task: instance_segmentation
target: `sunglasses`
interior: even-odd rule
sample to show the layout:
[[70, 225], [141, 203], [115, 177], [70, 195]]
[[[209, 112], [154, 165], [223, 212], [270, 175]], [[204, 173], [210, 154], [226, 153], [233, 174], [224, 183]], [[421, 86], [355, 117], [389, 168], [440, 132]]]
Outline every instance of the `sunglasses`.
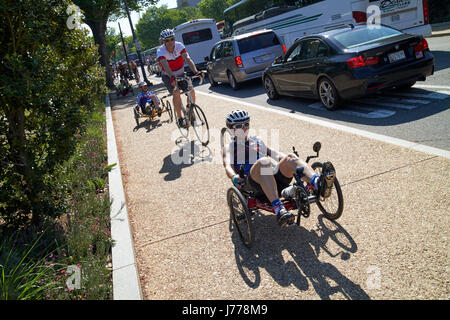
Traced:
[[175, 40], [173, 39], [175, 38], [170, 38], [168, 39], [164, 39], [164, 42], [167, 43]]
[[233, 129], [240, 129], [249, 128], [249, 122], [248, 122], [241, 124], [237, 124], [233, 125]]

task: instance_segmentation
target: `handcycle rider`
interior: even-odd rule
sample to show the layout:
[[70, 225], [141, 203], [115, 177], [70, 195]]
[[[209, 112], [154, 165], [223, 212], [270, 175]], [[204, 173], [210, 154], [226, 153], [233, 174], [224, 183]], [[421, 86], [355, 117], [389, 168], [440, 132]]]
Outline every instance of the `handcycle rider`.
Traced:
[[[181, 105], [182, 104], [180, 90], [175, 90], [175, 78], [184, 75], [184, 62], [186, 61], [192, 72], [196, 75], [199, 73], [194, 63], [190, 57], [184, 45], [180, 42], [175, 41], [174, 31], [171, 29], [166, 29], [160, 32], [160, 39], [163, 43], [157, 50], [157, 59], [162, 68], [161, 75], [162, 80], [170, 94], [173, 96], [173, 104], [179, 121], [178, 125], [181, 127], [187, 127], [187, 120], [182, 116]], [[195, 104], [195, 91], [191, 83], [189, 83], [187, 88], [180, 88], [183, 90], [190, 90], [194, 102]]]
[[154, 91], [150, 91], [148, 90], [146, 82], [140, 82], [139, 85], [140, 90], [141, 88], [141, 92], [137, 97], [137, 106], [135, 107], [138, 112], [140, 107], [141, 108], [142, 114], [148, 114], [152, 111], [153, 107], [156, 108], [156, 109], [158, 116], [161, 116], [162, 110], [160, 107], [160, 101], [155, 92]]
[[[325, 198], [330, 196], [335, 177], [335, 171], [333, 165], [329, 162], [325, 162], [320, 176], [305, 162], [301, 160], [294, 154], [285, 154], [270, 148], [258, 136], [248, 137], [250, 117], [247, 111], [241, 110], [234, 110], [226, 116], [226, 125], [234, 140], [222, 150], [222, 159], [226, 174], [237, 188], [253, 191], [256, 197], [268, 199], [274, 210], [278, 224], [282, 227], [294, 223], [295, 216], [285, 209], [280, 198], [280, 194], [287, 195], [292, 188], [290, 184], [297, 168], [303, 168], [302, 180], [311, 184], [317, 194]], [[239, 174], [241, 166], [243, 166], [245, 178], [241, 178]], [[271, 158], [278, 164], [273, 168]]]

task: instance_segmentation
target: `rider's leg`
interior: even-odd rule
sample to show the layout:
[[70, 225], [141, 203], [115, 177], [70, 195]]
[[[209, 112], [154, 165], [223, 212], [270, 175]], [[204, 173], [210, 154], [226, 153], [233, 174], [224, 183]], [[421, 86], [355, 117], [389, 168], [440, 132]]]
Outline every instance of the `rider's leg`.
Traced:
[[260, 185], [266, 196], [270, 202], [276, 201], [279, 197], [275, 178], [274, 177], [271, 165], [271, 161], [269, 157], [264, 157], [257, 160], [250, 170], [250, 175], [252, 179]]
[[279, 169], [285, 177], [292, 178], [297, 168], [304, 167], [303, 175], [301, 179], [306, 182], [311, 182], [311, 177], [315, 180], [318, 176], [314, 170], [305, 162], [299, 159], [295, 154], [291, 153], [286, 156], [280, 160], [279, 165]]
[[180, 91], [178, 90], [174, 90], [172, 94], [173, 94], [173, 102], [176, 114], [177, 114], [178, 119], [184, 118], [183, 117], [181, 110], [181, 100]]
[[191, 88], [190, 92], [192, 97], [193, 102], [195, 105], [196, 99], [195, 92], [194, 88]]
[[294, 222], [295, 216], [291, 213], [286, 210], [283, 205], [280, 199], [278, 191], [277, 183], [273, 174], [273, 170], [271, 165], [271, 161], [269, 157], [265, 157], [260, 159], [251, 167], [250, 172], [250, 178], [260, 185], [266, 196], [269, 200], [275, 212], [277, 220], [279, 225], [283, 227]]

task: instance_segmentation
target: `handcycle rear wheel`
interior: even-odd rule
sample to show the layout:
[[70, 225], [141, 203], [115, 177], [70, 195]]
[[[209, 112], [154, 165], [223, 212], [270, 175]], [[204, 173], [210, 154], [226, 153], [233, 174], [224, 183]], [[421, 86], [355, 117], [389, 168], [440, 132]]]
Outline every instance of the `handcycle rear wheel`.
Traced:
[[135, 109], [137, 108], [133, 108], [134, 116], [136, 123], [137, 127], [139, 127], [139, 116], [140, 118], [139, 112]]
[[195, 104], [191, 104], [190, 107], [192, 109], [190, 114], [191, 116], [190, 122], [198, 139], [202, 144], [203, 146], [207, 146], [209, 142], [210, 137], [209, 126], [205, 115], [203, 111], [199, 106]]
[[236, 227], [239, 236], [241, 240], [246, 247], [252, 247], [254, 240], [254, 235], [253, 226], [250, 215], [250, 212], [247, 206], [247, 202], [240, 191], [234, 186], [229, 188], [227, 194], [227, 201], [230, 209], [230, 213], [234, 222], [234, 226]]
[[164, 108], [167, 112], [169, 117], [169, 123], [173, 122], [173, 111], [171, 105], [169, 101], [166, 101], [165, 104]]
[[[335, 178], [334, 182], [334, 186], [331, 193], [330, 197], [322, 200], [319, 198], [316, 202], [317, 205], [326, 218], [330, 220], [336, 220], [342, 215], [344, 204], [343, 196], [341, 188], [337, 178]], [[322, 166], [323, 166], [321, 162], [316, 162], [312, 164], [313, 170], [320, 175], [322, 172]]]

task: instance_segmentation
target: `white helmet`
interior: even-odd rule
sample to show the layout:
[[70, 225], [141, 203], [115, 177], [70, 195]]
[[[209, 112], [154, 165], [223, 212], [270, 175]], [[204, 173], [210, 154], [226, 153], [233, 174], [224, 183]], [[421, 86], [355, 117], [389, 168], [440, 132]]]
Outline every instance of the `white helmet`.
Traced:
[[244, 123], [249, 121], [250, 119], [250, 117], [247, 111], [243, 110], [234, 110], [228, 114], [226, 118], [226, 124], [227, 128], [231, 129], [232, 128], [234, 124]]
[[166, 29], [162, 31], [161, 30], [160, 36], [160, 40], [163, 40], [169, 38], [174, 37], [174, 31], [171, 29]]

